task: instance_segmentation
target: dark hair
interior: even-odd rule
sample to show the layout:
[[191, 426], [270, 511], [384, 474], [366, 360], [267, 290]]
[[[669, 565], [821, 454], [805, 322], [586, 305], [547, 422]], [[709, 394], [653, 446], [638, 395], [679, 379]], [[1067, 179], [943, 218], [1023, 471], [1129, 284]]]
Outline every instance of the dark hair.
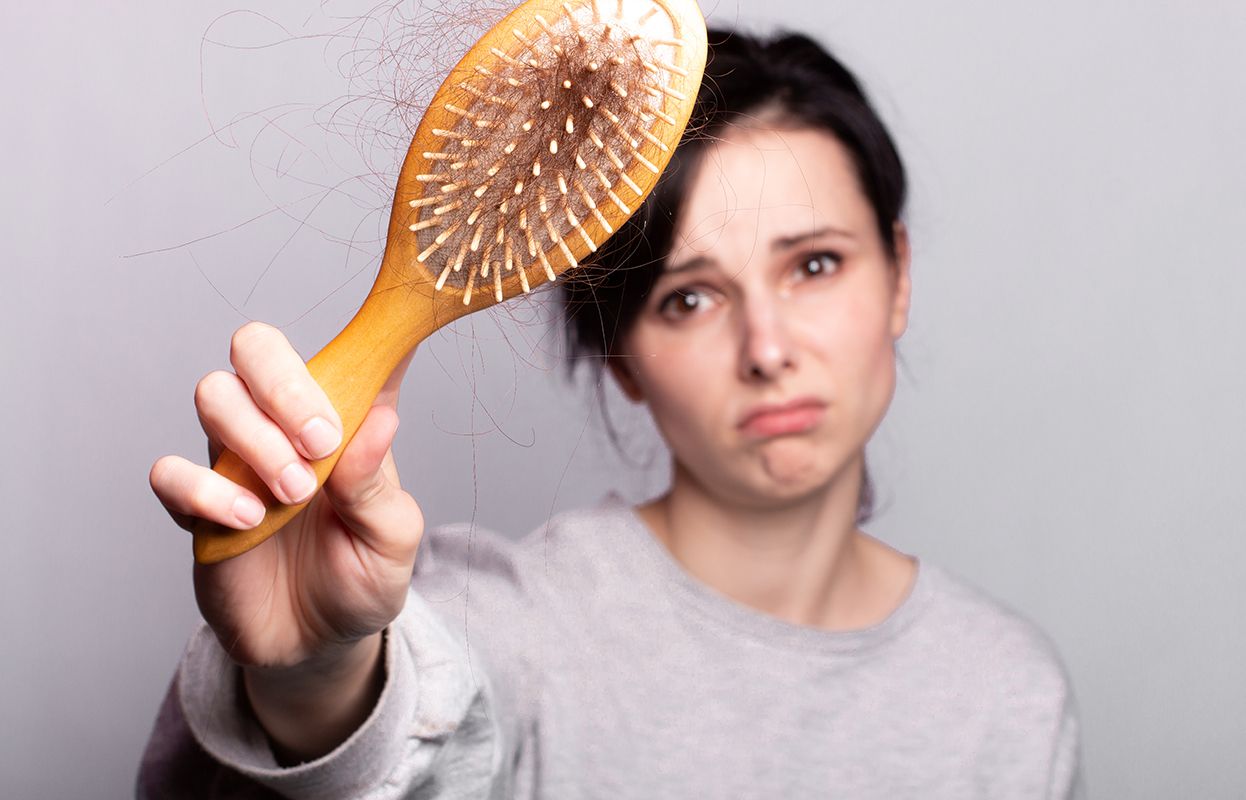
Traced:
[[[635, 213], [583, 266], [559, 282], [566, 324], [567, 354], [572, 367], [588, 359], [599, 372], [637, 317], [653, 284], [664, 269], [687, 186], [708, 147], [731, 125], [761, 122], [822, 130], [834, 136], [850, 154], [863, 191], [872, 208], [880, 237], [891, 255], [896, 255], [895, 223], [900, 219], [906, 196], [905, 169], [892, 139], [852, 73], [811, 38], [800, 34], [779, 34], [768, 40], [733, 31], [710, 28], [708, 58], [704, 78], [684, 137], [652, 193]], [[873, 509], [873, 488], [866, 472], [858, 504], [857, 521], [868, 519]]]

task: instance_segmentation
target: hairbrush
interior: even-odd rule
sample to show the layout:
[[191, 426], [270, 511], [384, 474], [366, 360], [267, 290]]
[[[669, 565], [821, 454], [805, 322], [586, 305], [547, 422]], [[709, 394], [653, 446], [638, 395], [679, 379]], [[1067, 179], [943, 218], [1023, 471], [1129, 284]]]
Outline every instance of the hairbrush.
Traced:
[[[384, 255], [376, 281], [361, 308], [338, 336], [308, 362], [308, 368], [340, 413], [345, 443], [354, 435], [388, 377], [407, 354], [436, 329], [460, 317], [552, 281], [593, 252], [642, 204], [669, 160], [692, 111], [705, 64], [707, 30], [694, 0], [528, 0], [490, 29], [457, 64], [436, 93], [414, 135], [397, 182]], [[213, 563], [244, 553], [274, 534], [306, 504], [282, 505], [238, 455], [226, 450], [218, 457], [212, 469], [253, 491], [267, 506], [266, 518], [255, 528], [240, 531], [203, 520], [194, 532], [194, 555], [199, 563]], [[343, 448], [313, 464], [319, 486], [328, 478]]]

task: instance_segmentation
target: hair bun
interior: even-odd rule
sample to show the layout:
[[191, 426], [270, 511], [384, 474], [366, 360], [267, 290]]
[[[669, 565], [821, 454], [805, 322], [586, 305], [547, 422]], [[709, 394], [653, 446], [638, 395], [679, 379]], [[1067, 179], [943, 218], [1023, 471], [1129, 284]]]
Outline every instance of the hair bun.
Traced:
[[[750, 87], [765, 87], [772, 94], [777, 86], [789, 91], [808, 83], [815, 78], [865, 102], [865, 94], [854, 74], [815, 41], [804, 34], [789, 32], [778, 34], [768, 39], [741, 34], [732, 30], [709, 28], [708, 33], [711, 57], [705, 69], [705, 77], [722, 86], [730, 85], [730, 89], [714, 89], [715, 94], [728, 91], [738, 99], [741, 92], [747, 95]], [[757, 74], [759, 68], [764, 74]]]

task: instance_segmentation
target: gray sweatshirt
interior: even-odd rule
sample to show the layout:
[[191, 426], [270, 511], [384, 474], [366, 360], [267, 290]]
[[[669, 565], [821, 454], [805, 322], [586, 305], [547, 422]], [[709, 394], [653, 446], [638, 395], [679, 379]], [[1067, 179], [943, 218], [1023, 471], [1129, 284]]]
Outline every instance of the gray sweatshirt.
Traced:
[[385, 635], [386, 682], [375, 711], [358, 731], [335, 751], [313, 762], [282, 769], [241, 699], [239, 672], [206, 627], [194, 634], [161, 710], [139, 774], [139, 798], [470, 798], [1080, 798], [1078, 726], [1068, 680], [1050, 641], [1031, 624], [933, 565], [921, 563], [912, 593], [888, 619], [869, 629], [835, 633], [790, 624], [735, 603], [688, 576], [627, 506], [613, 499], [598, 509], [563, 514], [517, 543], [465, 525], [428, 531], [406, 606]]

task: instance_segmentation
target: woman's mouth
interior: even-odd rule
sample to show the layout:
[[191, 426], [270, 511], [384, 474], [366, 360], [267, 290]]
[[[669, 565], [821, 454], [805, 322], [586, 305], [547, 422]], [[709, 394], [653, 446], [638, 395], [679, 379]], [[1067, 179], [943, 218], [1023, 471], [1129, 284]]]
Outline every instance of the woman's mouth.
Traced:
[[825, 412], [825, 403], [813, 398], [802, 398], [785, 403], [758, 405], [748, 410], [743, 416], [738, 424], [738, 429], [747, 436], [760, 438], [807, 432], [816, 426]]

